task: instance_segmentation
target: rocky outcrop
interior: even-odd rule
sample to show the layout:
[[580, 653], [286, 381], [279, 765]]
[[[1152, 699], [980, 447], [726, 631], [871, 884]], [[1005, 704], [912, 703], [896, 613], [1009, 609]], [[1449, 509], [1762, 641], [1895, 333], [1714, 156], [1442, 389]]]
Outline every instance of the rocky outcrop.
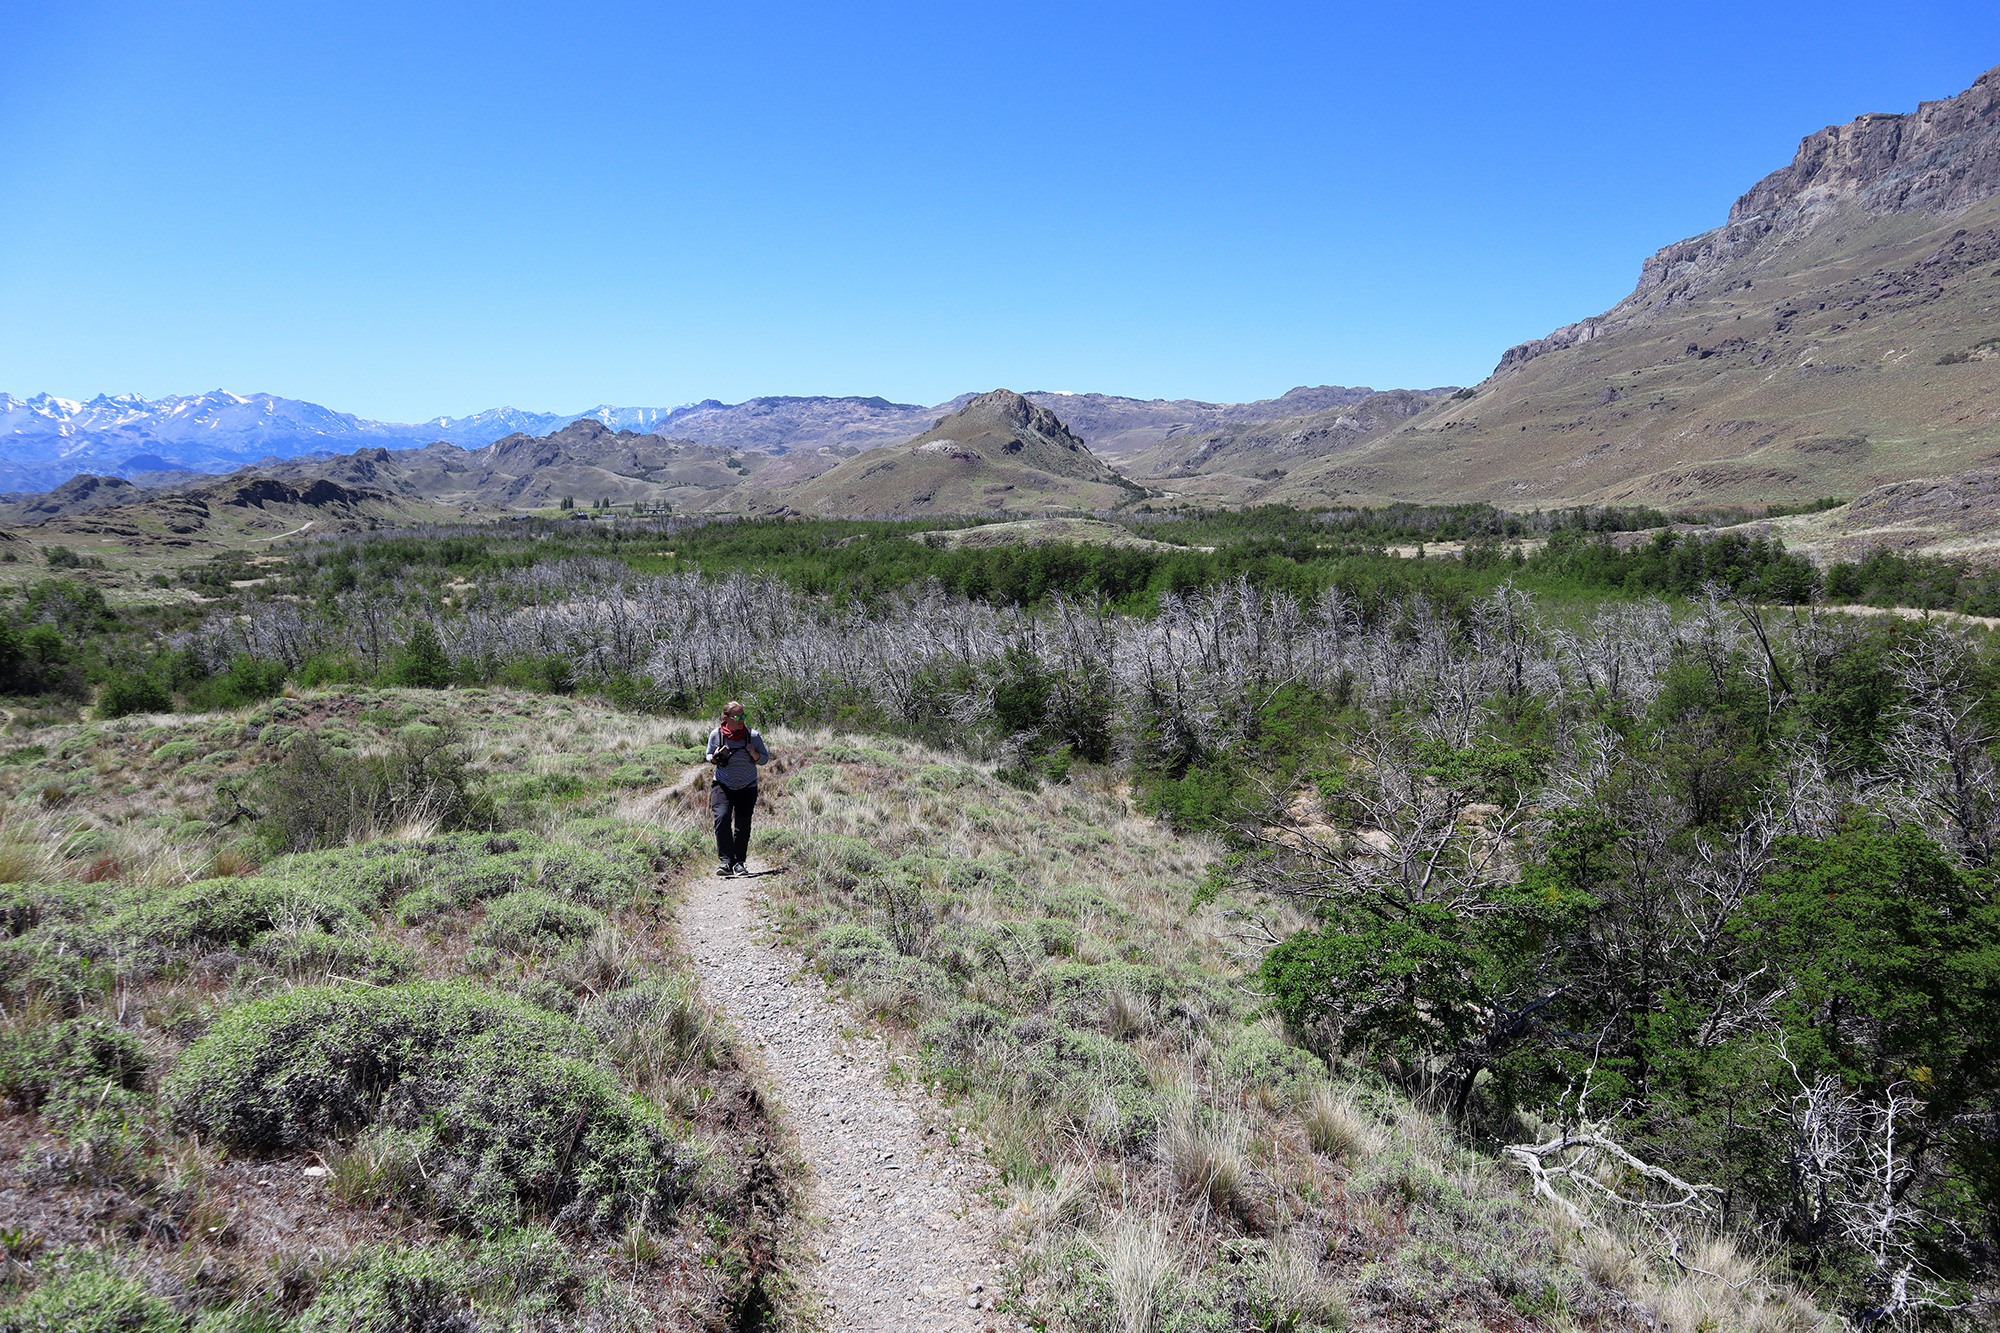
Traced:
[[1947, 477], [1919, 479], [1882, 486], [1855, 500], [1840, 514], [1836, 526], [1847, 530], [1891, 524], [1932, 524], [1967, 533], [1988, 531], [2000, 526], [2000, 470], [1987, 468]]
[[1004, 388], [972, 398], [957, 411], [938, 419], [929, 430], [900, 444], [880, 447], [850, 458], [785, 494], [789, 504], [810, 513], [855, 516], [869, 514], [1106, 507], [1144, 492], [1110, 469], [1052, 410]]
[[1054, 412], [1013, 391], [1002, 389], [975, 397], [957, 412], [939, 419], [920, 440], [965, 439], [982, 442], [993, 438], [1002, 455], [1058, 475], [1094, 480], [1106, 480], [1109, 470]]
[[1749, 291], [1755, 283], [1739, 271], [1777, 244], [1812, 230], [1833, 214], [1955, 213], [2000, 193], [2000, 67], [1994, 67], [1956, 97], [1922, 104], [1911, 114], [1870, 113], [1804, 137], [1791, 164], [1768, 175], [1735, 201], [1723, 226], [1665, 247], [1644, 261], [1634, 292], [1609, 311], [1505, 350], [1494, 371], [1497, 376], [1548, 353], [1621, 330], [1734, 284]]
[[37, 524], [56, 517], [88, 513], [96, 510], [132, 504], [147, 498], [146, 490], [123, 478], [80, 474], [47, 492], [18, 491], [0, 494], [0, 523]]
[[1748, 226], [1762, 219], [1776, 224], [1817, 202], [1856, 198], [1871, 212], [1956, 212], [2000, 191], [2000, 66], [1981, 75], [1968, 90], [1952, 98], [1920, 104], [1913, 114], [1872, 113], [1804, 137], [1792, 163], [1764, 178], [1737, 200], [1729, 212], [1729, 226]]

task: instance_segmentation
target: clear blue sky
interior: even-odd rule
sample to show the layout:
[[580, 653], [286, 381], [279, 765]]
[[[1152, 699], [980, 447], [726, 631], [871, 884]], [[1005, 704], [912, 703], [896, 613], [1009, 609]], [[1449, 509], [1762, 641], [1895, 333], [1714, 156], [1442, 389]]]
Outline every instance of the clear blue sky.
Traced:
[[2000, 59], [2000, 4], [1976, 3], [1367, 4], [915, 4], [325, 3], [0, 0], [0, 390], [29, 393], [272, 391], [391, 421], [507, 404], [549, 411], [775, 393], [859, 393], [927, 403], [996, 385], [1243, 401], [1311, 382], [1420, 387], [1482, 379], [1504, 347], [1613, 304], [1657, 246], [1719, 224], [1730, 201], [1820, 126], [1956, 93]]

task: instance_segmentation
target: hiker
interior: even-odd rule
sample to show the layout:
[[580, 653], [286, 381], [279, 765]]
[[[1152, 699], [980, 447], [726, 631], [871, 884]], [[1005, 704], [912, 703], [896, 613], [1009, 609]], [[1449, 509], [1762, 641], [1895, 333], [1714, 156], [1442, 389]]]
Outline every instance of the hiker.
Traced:
[[710, 798], [719, 862], [717, 875], [725, 876], [745, 873], [752, 818], [758, 795], [758, 766], [770, 762], [771, 756], [760, 734], [746, 725], [744, 704], [733, 700], [724, 707], [721, 724], [708, 739], [707, 760], [716, 765]]

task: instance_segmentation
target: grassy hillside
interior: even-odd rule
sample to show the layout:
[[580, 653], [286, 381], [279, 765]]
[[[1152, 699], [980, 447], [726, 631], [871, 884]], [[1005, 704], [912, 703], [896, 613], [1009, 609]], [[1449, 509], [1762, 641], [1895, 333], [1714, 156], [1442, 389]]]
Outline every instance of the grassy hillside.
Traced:
[[902, 1035], [910, 1077], [958, 1105], [988, 1134], [1010, 1208], [1014, 1300], [1031, 1322], [1064, 1329], [1403, 1328], [1619, 1328], [1643, 1326], [1642, 1306], [1672, 1328], [1808, 1329], [1816, 1312], [1725, 1238], [1704, 1239], [1698, 1263], [1721, 1277], [1682, 1272], [1651, 1257], [1643, 1234], [1576, 1226], [1536, 1204], [1524, 1179], [1491, 1145], [1457, 1133], [1367, 1062], [1321, 1059], [1278, 1020], [1254, 975], [1266, 940], [1298, 929], [1306, 919], [1283, 904], [1254, 894], [1188, 907], [1226, 849], [1210, 839], [1178, 837], [1141, 813], [1111, 772], [1077, 773], [1069, 785], [1027, 793], [952, 754], [824, 736], [784, 738], [806, 758], [786, 782], [788, 813], [775, 845], [794, 871], [773, 881], [789, 932], [862, 1008]]
[[2000, 413], [2000, 160], [2000, 70], [1989, 70], [1964, 91], [1903, 114], [1873, 113], [1805, 135], [1794, 158], [1734, 201], [1722, 226], [1665, 247], [1644, 262], [1635, 290], [1611, 309], [1505, 351], [1493, 375], [1309, 481], [1314, 490], [1277, 491], [1269, 499], [1321, 499], [1327, 487], [1406, 500], [1646, 504], [1796, 502], [1990, 465]]
[[688, 761], [693, 733], [553, 701], [471, 692], [352, 691], [281, 700], [242, 712], [16, 730], [4, 755], [0, 866], [7, 938], [0, 948], [0, 1094], [7, 1099], [0, 1173], [8, 1257], [0, 1329], [702, 1328], [733, 1324], [781, 1294], [775, 1247], [787, 1215], [786, 1160], [731, 1040], [711, 1024], [671, 930], [675, 877], [700, 842], [630, 794]]
[[2000, 205], [1990, 200], [1955, 218], [1858, 217], [1825, 226], [1769, 262], [1741, 261], [1694, 295], [1626, 328], [1547, 352], [1497, 373], [1465, 399], [1447, 403], [1326, 474], [1325, 483], [1409, 500], [1482, 499], [1513, 504], [1652, 504], [1798, 502], [1829, 494], [1856, 495], [1887, 482], [1959, 472], [1989, 461], [1994, 426], [1995, 338], [2000, 338], [2000, 278], [1994, 278]]

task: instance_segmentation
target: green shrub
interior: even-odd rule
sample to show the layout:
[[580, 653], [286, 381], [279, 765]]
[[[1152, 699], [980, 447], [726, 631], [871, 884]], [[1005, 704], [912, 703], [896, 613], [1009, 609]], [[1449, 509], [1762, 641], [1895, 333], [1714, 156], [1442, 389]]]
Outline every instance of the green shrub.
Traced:
[[1022, 1092], [1039, 1102], [1081, 1100], [1080, 1094], [1120, 1086], [1143, 1089], [1148, 1083], [1144, 1068], [1130, 1048], [1103, 1034], [1030, 1019], [1014, 1026], [1008, 1036], [1023, 1049], [1026, 1059], [1018, 1082]]
[[817, 840], [811, 851], [821, 875], [827, 882], [841, 888], [851, 889], [859, 886], [866, 878], [879, 872], [883, 863], [881, 855], [867, 843], [855, 838], [833, 835]]
[[497, 819], [491, 801], [475, 790], [475, 777], [455, 732], [439, 727], [406, 728], [387, 753], [358, 755], [337, 745], [332, 730], [300, 733], [285, 749], [280, 764], [262, 781], [260, 834], [275, 852], [297, 852], [338, 845], [379, 834], [406, 820], [433, 820], [447, 830], [491, 828]]
[[441, 689], [448, 687], [452, 680], [452, 668], [445, 651], [434, 630], [428, 623], [419, 621], [403, 647], [398, 653], [388, 674], [389, 684], [418, 688]]
[[813, 942], [814, 957], [829, 975], [846, 980], [857, 989], [875, 1012], [892, 1014], [903, 1020], [916, 1020], [926, 1008], [952, 993], [950, 978], [941, 966], [925, 959], [900, 955], [883, 933], [864, 927], [844, 923], [832, 927]]
[[122, 673], [109, 679], [100, 692], [97, 702], [98, 716], [108, 719], [143, 713], [164, 713], [172, 711], [172, 699], [165, 686], [149, 673]]
[[434, 920], [455, 910], [460, 906], [452, 893], [440, 888], [428, 886], [407, 893], [397, 900], [394, 906], [394, 917], [398, 924], [408, 926], [421, 924]]
[[1051, 956], [1070, 956], [1074, 954], [1080, 941], [1079, 929], [1071, 922], [1051, 917], [1040, 917], [1030, 924], [1044, 953]]
[[0, 934], [10, 938], [18, 937], [36, 928], [43, 916], [48, 901], [43, 893], [16, 882], [0, 885]]
[[1121, 996], [1150, 1015], [1159, 1014], [1175, 989], [1167, 974], [1158, 968], [1123, 963], [1093, 965], [1062, 963], [1045, 966], [1032, 979], [1044, 999], [1043, 1007], [1066, 1024], [1084, 1027], [1102, 1022], [1114, 996]]
[[93, 1093], [109, 1085], [135, 1091], [141, 1087], [150, 1063], [136, 1037], [100, 1019], [73, 1019], [37, 1029], [0, 1033], [0, 1092], [31, 1110], [43, 1104], [54, 1092], [66, 1086], [83, 1086]]
[[486, 918], [474, 936], [474, 943], [497, 949], [517, 951], [551, 948], [573, 939], [588, 937], [603, 926], [603, 917], [593, 909], [557, 897], [539, 889], [523, 889], [495, 900], [488, 906]]
[[236, 709], [274, 697], [282, 690], [286, 675], [284, 664], [243, 655], [236, 658], [227, 669], [189, 686], [185, 693], [191, 708], [203, 711], [219, 711]]
[[151, 1294], [139, 1283], [116, 1273], [101, 1257], [84, 1251], [74, 1251], [41, 1265], [55, 1270], [21, 1300], [0, 1309], [0, 1333], [179, 1333], [187, 1323], [167, 1302]]
[[152, 756], [157, 764], [176, 764], [196, 758], [202, 751], [201, 743], [196, 740], [178, 740], [165, 743], [155, 749]]
[[269, 748], [282, 748], [295, 737], [301, 733], [301, 728], [283, 723], [273, 722], [262, 726], [257, 735], [257, 743], [261, 746]]
[[428, 1333], [432, 1330], [458, 1330], [479, 1327], [468, 1316], [465, 1297], [474, 1280], [461, 1259], [449, 1251], [424, 1248], [384, 1249], [367, 1253], [327, 1277], [316, 1300], [293, 1326], [299, 1333]]
[[1100, 1149], [1111, 1152], [1131, 1152], [1139, 1149], [1154, 1137], [1162, 1120], [1163, 1109], [1159, 1096], [1148, 1090], [1127, 1084], [1115, 1084], [1102, 1090], [1090, 1103], [1077, 1109], [1087, 1113], [1091, 1136]]
[[373, 678], [373, 673], [363, 664], [353, 657], [318, 654], [306, 658], [294, 672], [294, 678], [300, 686], [309, 689], [332, 685], [365, 684]]
[[287, 856], [270, 864], [266, 871], [338, 897], [371, 912], [406, 893], [431, 890], [460, 905], [506, 893], [533, 879], [534, 853], [543, 844], [531, 834], [492, 835], [458, 834], [412, 842], [385, 841]]
[[843, 923], [829, 928], [817, 938], [815, 949], [825, 966], [837, 975], [847, 975], [873, 956], [894, 954], [894, 950], [886, 937], [878, 931], [855, 924]]
[[591, 1293], [561, 1240], [546, 1228], [524, 1228], [502, 1234], [467, 1251], [374, 1247], [358, 1251], [324, 1279], [317, 1299], [292, 1327], [299, 1333], [454, 1333], [469, 1329], [567, 1327]]
[[[999, 1011], [982, 1005], [966, 1003], [955, 1006], [946, 1016], [922, 1027], [920, 1064], [925, 1076], [954, 1087], [999, 1086], [1032, 1103], [1065, 1105], [1081, 1116], [1089, 1113], [1093, 1103], [1108, 1094], [1116, 1101], [1120, 1087], [1141, 1094], [1149, 1086], [1144, 1068], [1130, 1048], [1100, 1033], [1076, 1029], [1035, 1016], [1014, 1022]], [[1118, 1123], [1112, 1137], [1151, 1131], [1140, 1124], [1155, 1113], [1145, 1099], [1129, 1096], [1114, 1118]]]
[[273, 931], [259, 938], [251, 948], [251, 956], [260, 964], [293, 979], [330, 977], [387, 986], [410, 978], [418, 971], [414, 957], [400, 944], [359, 936], [334, 934], [317, 928], [300, 931]]
[[[380, 842], [291, 856], [273, 863], [265, 871], [337, 895], [371, 912], [390, 902], [418, 893], [409, 908], [413, 913], [441, 913], [446, 902], [458, 908], [530, 887], [597, 906], [628, 900], [652, 879], [648, 844], [634, 840], [628, 830], [590, 828], [591, 820], [575, 832], [595, 843], [609, 842], [614, 834], [622, 846], [585, 845], [575, 841], [552, 842], [525, 831], [493, 835], [462, 833], [410, 842]], [[653, 839], [682, 857], [687, 839]]]
[[1291, 1100], [1302, 1096], [1313, 1086], [1325, 1082], [1328, 1077], [1327, 1067], [1319, 1057], [1283, 1041], [1261, 1028], [1252, 1027], [1239, 1030], [1217, 1060], [1217, 1073], [1222, 1080], [1242, 1086], [1260, 1086], [1270, 1088]]
[[589, 1029], [518, 1000], [462, 983], [429, 983], [388, 989], [303, 988], [231, 1009], [189, 1048], [166, 1080], [162, 1095], [181, 1125], [247, 1149], [295, 1149], [381, 1121], [417, 1136], [428, 1207], [442, 1220], [472, 1232], [508, 1226], [531, 1214], [586, 1228], [617, 1227], [640, 1208], [667, 1217], [694, 1177], [695, 1157], [672, 1139], [653, 1108], [621, 1091], [610, 1074], [590, 1061], [601, 1042]]
[[104, 993], [112, 982], [108, 969], [67, 949], [53, 946], [36, 934], [0, 942], [0, 994], [10, 1006], [32, 1000], [40, 1000], [66, 1016], [78, 1015], [86, 998]]
[[281, 923], [340, 934], [365, 934], [369, 928], [368, 918], [355, 905], [331, 894], [300, 887], [285, 879], [257, 877], [204, 880], [174, 889], [151, 891], [113, 918], [106, 929], [113, 935], [142, 941], [174, 951], [244, 945]]

